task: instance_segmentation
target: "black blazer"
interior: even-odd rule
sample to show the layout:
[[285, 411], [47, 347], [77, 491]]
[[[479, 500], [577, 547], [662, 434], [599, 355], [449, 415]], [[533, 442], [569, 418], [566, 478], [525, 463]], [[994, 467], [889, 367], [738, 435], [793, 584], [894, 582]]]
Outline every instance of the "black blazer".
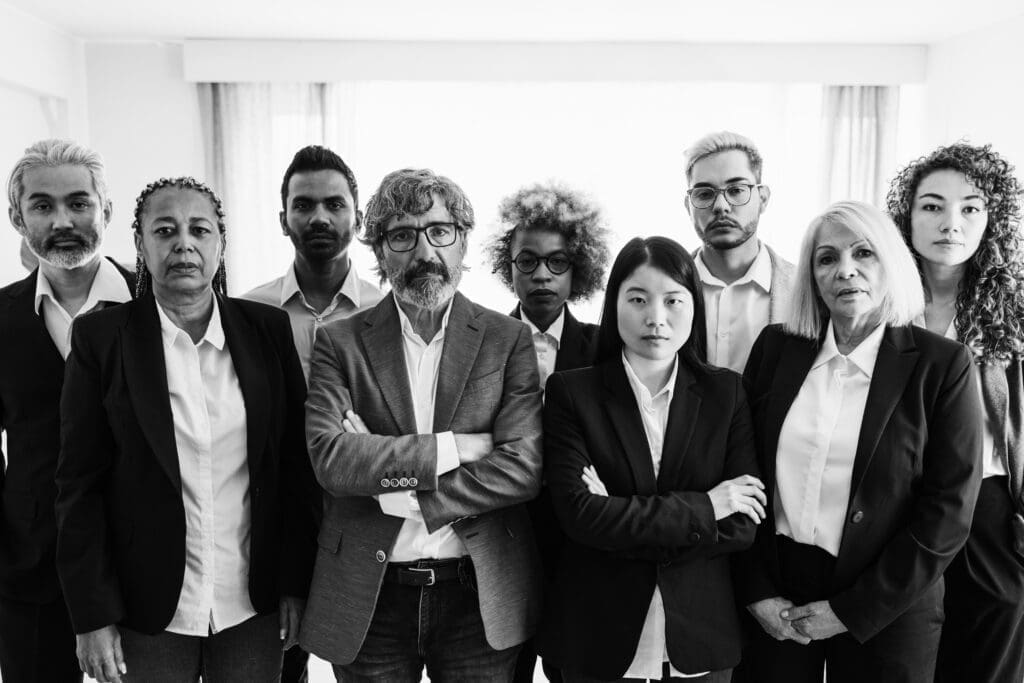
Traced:
[[[918, 601], [936, 583], [967, 537], [982, 476], [982, 416], [971, 352], [963, 345], [918, 327], [887, 327], [877, 356], [855, 456], [847, 518], [835, 568], [830, 606], [859, 643], [868, 640]], [[779, 324], [766, 327], [755, 343], [744, 374], [754, 420], [759, 460], [770, 501], [774, 500], [778, 440], [782, 425], [819, 351], [820, 343], [785, 333]], [[741, 561], [745, 604], [779, 595], [779, 571], [774, 518], [770, 504], [769, 515], [758, 531], [756, 545]]]
[[[707, 491], [726, 479], [757, 472], [749, 411], [739, 375], [727, 370], [692, 371], [681, 359], [665, 434], [660, 472], [656, 479], [640, 413], [620, 358], [596, 366], [552, 375], [547, 384], [544, 415], [545, 445], [545, 474], [557, 514], [568, 538], [558, 569], [553, 600], [546, 605], [538, 648], [546, 660], [561, 668], [607, 679], [622, 677], [633, 659], [656, 584], [660, 588], [665, 605], [667, 646], [671, 662], [684, 674], [735, 667], [740, 657], [740, 627], [730, 571], [729, 553], [748, 547], [755, 537], [755, 523], [740, 513], [716, 522]], [[590, 495], [580, 477], [584, 467], [593, 464], [611, 496]]]
[[[47, 330], [44, 319], [34, 309], [38, 268], [24, 279], [0, 289], [0, 429], [7, 433], [7, 443], [6, 466], [0, 469], [0, 596], [41, 604], [55, 600], [59, 595], [59, 584], [55, 567], [56, 527], [54, 508], [56, 489], [54, 478], [60, 443], [59, 403], [64, 379], [65, 362]], [[125, 279], [130, 291], [134, 290], [135, 276], [111, 261]]]
[[[57, 470], [58, 571], [76, 634], [119, 623], [145, 633], [160, 633], [173, 618], [184, 579], [186, 529], [180, 475], [159, 320], [151, 292], [139, 300], [85, 317], [75, 325], [62, 399], [61, 450]], [[259, 614], [276, 611], [281, 594], [303, 597], [307, 594], [315, 551], [314, 511], [321, 503], [305, 447], [303, 405], [306, 387], [286, 313], [273, 307], [237, 299], [219, 298], [222, 325], [245, 402], [251, 515], [249, 596]]]
[[[571, 313], [568, 306], [564, 306], [565, 316], [563, 323], [563, 328], [555, 363], [555, 371], [570, 370], [589, 366], [593, 364], [593, 359], [596, 348], [598, 325], [579, 322]], [[521, 307], [517, 305], [510, 315], [517, 319], [522, 319]]]

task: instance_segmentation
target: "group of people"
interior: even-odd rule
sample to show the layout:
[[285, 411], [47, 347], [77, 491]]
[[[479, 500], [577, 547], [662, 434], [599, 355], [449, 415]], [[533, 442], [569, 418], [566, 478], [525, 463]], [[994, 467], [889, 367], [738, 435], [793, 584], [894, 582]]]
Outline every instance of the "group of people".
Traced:
[[[556, 182], [525, 187], [501, 202], [502, 230], [485, 244], [494, 274], [519, 300], [509, 315], [480, 306], [458, 291], [475, 211], [458, 184], [427, 169], [400, 169], [386, 176], [361, 211], [355, 174], [336, 153], [315, 145], [299, 150], [283, 175], [279, 224], [296, 255], [285, 274], [238, 299], [228, 296], [223, 256], [228, 223], [215, 191], [191, 178], [160, 179], [143, 189], [134, 209], [135, 271], [98, 255], [111, 208], [99, 155], [71, 141], [38, 142], [17, 162], [8, 182], [11, 221], [39, 265], [29, 276], [0, 290], [0, 425], [8, 439], [0, 487], [0, 669], [4, 681], [209, 681], [305, 681], [307, 652], [329, 660], [339, 681], [455, 681], [532, 681], [539, 661], [547, 680], [573, 682], [653, 680], [838, 683], [1020, 683], [1024, 678], [1024, 241], [1021, 185], [1008, 163], [988, 146], [950, 145], [912, 162], [893, 179], [885, 210], [854, 200], [829, 205], [807, 228], [795, 267], [756, 237], [771, 195], [755, 144], [724, 131], [703, 137], [685, 153], [685, 206], [703, 246], [692, 255], [670, 236], [635, 237], [611, 261], [608, 226], [590, 199]], [[386, 294], [356, 273], [348, 253], [355, 239], [372, 250]], [[567, 306], [604, 289], [600, 325], [579, 322]]]

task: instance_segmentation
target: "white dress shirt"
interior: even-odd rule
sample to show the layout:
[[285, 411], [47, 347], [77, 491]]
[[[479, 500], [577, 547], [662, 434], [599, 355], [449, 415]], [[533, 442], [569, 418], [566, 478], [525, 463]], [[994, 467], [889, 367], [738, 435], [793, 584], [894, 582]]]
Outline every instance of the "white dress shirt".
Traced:
[[98, 309], [109, 303], [122, 303], [131, 300], [131, 293], [125, 279], [113, 264], [105, 258], [100, 258], [100, 265], [90, 287], [86, 300], [77, 314], [71, 316], [57, 301], [51, 285], [43, 273], [42, 268], [38, 268], [35, 295], [35, 312], [41, 315], [48, 332], [58, 350], [64, 359], [69, 355], [73, 322], [77, 317]]
[[847, 355], [842, 355], [837, 347], [831, 321], [823, 344], [787, 415], [780, 432], [776, 461], [776, 495], [773, 502], [776, 519], [776, 533], [787, 536], [800, 543], [820, 547], [834, 556], [838, 556], [844, 528], [860, 431], [874, 367], [886, 326], [881, 324]]
[[262, 285], [245, 294], [242, 298], [278, 307], [286, 311], [290, 319], [295, 346], [308, 384], [311, 357], [317, 330], [327, 323], [348, 317], [359, 311], [376, 305], [383, 297], [378, 287], [359, 278], [353, 264], [339, 290], [325, 309], [319, 312], [309, 305], [297, 281], [292, 264], [283, 276]]
[[521, 311], [522, 320], [527, 323], [531, 331], [536, 352], [540, 379], [540, 386], [543, 391], [545, 387], [547, 378], [553, 373], [560, 344], [560, 339], [564, 328], [565, 312], [564, 305], [559, 315], [546, 331], [542, 331]]
[[743, 372], [753, 344], [761, 331], [769, 323], [772, 267], [770, 255], [764, 245], [759, 245], [758, 254], [746, 273], [734, 282], [728, 284], [713, 275], [704, 263], [702, 248], [695, 259], [704, 294], [709, 362], [714, 365], [731, 369], [739, 373]]
[[[423, 559], [441, 559], [462, 557], [467, 554], [467, 549], [449, 524], [430, 534], [422, 517], [416, 491], [400, 491], [378, 495], [378, 501], [384, 513], [405, 518], [389, 556], [391, 562], [406, 562]], [[442, 319], [441, 328], [430, 342], [425, 342], [415, 331], [400, 305], [396, 303], [402, 331], [404, 353], [418, 434], [432, 434], [436, 391], [445, 334], [451, 310], [451, 301]], [[437, 476], [460, 467], [458, 453], [452, 431], [436, 434], [437, 446]]]
[[222, 326], [217, 299], [204, 337], [195, 344], [186, 332], [176, 327], [158, 303], [167, 378], [181, 478], [186, 527], [186, 549], [184, 579], [177, 607], [167, 631], [189, 636], [206, 636], [237, 625], [256, 614], [249, 596], [249, 553], [251, 521], [245, 404]]
[[[655, 478], [659, 471], [669, 410], [673, 396], [678, 370], [678, 355], [675, 360], [671, 374], [665, 385], [653, 396], [637, 376], [623, 353], [622, 360], [628, 380], [639, 409], [652, 460]], [[669, 661], [665, 634], [666, 622], [663, 599], [659, 589], [656, 585], [633, 660], [622, 677], [661, 680], [664, 663]], [[684, 674], [670, 665], [672, 677], [699, 677], [708, 673]]]

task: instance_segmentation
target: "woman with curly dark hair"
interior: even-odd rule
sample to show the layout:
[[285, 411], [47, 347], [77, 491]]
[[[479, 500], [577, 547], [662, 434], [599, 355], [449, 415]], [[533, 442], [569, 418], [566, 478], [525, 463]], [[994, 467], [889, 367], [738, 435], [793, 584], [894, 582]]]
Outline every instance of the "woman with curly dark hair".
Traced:
[[[599, 209], [583, 195], [556, 182], [524, 187], [502, 201], [499, 208], [500, 220], [509, 228], [493, 238], [486, 248], [495, 274], [520, 300], [511, 315], [527, 323], [533, 333], [542, 388], [551, 372], [591, 366], [598, 326], [577, 321], [565, 302], [586, 300], [601, 288], [609, 257], [607, 234]], [[540, 495], [529, 506], [545, 570], [546, 583], [550, 585], [555, 576], [555, 564], [565, 540], [555, 517], [548, 492], [545, 486]], [[533, 642], [529, 641], [523, 646], [517, 668], [515, 681], [532, 682], [536, 658]], [[551, 681], [562, 680], [558, 671], [545, 665], [545, 673]]]
[[987, 145], [978, 147], [960, 143], [940, 148], [904, 168], [892, 182], [887, 201], [889, 211], [915, 255], [926, 293], [926, 306], [922, 326], [966, 344], [974, 351], [985, 411], [984, 478], [968, 542], [946, 572], [945, 620], [936, 674], [936, 681], [1006, 682], [1024, 680], [1024, 497], [1021, 490], [1024, 471], [1024, 377], [1021, 360], [1024, 349], [1024, 247], [1021, 230], [1021, 184], [1013, 175], [1014, 168]]

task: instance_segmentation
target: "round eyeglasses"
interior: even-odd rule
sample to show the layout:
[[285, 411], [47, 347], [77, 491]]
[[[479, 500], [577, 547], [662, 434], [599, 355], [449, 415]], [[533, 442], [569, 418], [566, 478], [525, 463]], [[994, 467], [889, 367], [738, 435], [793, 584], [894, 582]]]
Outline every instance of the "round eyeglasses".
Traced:
[[418, 243], [420, 234], [424, 235], [428, 243], [435, 247], [444, 247], [449, 246], [455, 242], [458, 232], [458, 226], [453, 223], [435, 223], [422, 227], [399, 227], [384, 232], [384, 238], [391, 250], [395, 252], [406, 252], [415, 249]]
[[572, 267], [572, 263], [568, 256], [560, 252], [544, 256], [539, 256], [530, 252], [523, 251], [518, 254], [512, 262], [517, 270], [525, 274], [533, 273], [538, 267], [541, 262], [544, 262], [549, 272], [555, 275], [562, 274], [566, 272]]
[[728, 185], [723, 188], [718, 188], [707, 186], [692, 188], [687, 191], [692, 206], [699, 209], [706, 209], [712, 207], [715, 203], [719, 194], [723, 195], [728, 203], [733, 206], [743, 206], [750, 202], [753, 188], [762, 188], [762, 184], [738, 183]]

